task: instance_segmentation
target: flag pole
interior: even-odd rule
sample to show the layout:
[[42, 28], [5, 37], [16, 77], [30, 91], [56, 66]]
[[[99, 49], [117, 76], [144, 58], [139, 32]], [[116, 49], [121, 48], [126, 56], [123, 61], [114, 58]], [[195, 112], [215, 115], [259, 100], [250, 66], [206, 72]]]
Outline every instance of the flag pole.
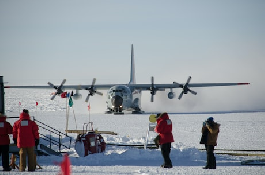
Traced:
[[89, 124], [90, 122], [90, 101], [89, 103], [88, 109], [89, 111]]
[[90, 125], [91, 127], [92, 125], [90, 121], [90, 101], [88, 105], [89, 117], [89, 123], [88, 121], [89, 126], [89, 130], [91, 130], [92, 129], [93, 131], [93, 128], [90, 129]]
[[18, 114], [20, 114], [20, 110], [21, 102], [19, 102], [19, 109]]
[[67, 106], [68, 96], [66, 99], [66, 132], [68, 128], [67, 114], [68, 112], [68, 104]]
[[68, 97], [70, 101], [70, 93], [67, 93], [66, 104], [66, 133], [68, 129], [69, 112], [70, 108], [70, 105], [69, 107], [67, 101], [68, 103]]
[[36, 102], [36, 118], [37, 116], [37, 112], [38, 102]]
[[[69, 105], [68, 110], [67, 123], [67, 130], [68, 128], [68, 123], [69, 119], [70, 107], [74, 108], [73, 107], [73, 101], [70, 94], [69, 95]], [[73, 112], [74, 114], [74, 110], [73, 108]]]
[[73, 113], [75, 121], [76, 127], [76, 131], [77, 129], [77, 124], [75, 115], [73, 106], [72, 109], [73, 107]]

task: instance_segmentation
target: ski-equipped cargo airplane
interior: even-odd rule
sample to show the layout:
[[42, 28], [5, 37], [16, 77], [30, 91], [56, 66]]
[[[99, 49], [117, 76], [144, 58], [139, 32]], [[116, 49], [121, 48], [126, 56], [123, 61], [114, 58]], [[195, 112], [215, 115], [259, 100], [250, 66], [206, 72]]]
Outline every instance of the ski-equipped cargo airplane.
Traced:
[[189, 92], [194, 95], [198, 93], [190, 89], [190, 87], [203, 87], [222, 86], [226, 86], [247, 85], [251, 83], [190, 83], [191, 76], [189, 76], [186, 83], [180, 83], [174, 82], [171, 84], [155, 84], [152, 76], [150, 84], [136, 84], [135, 74], [134, 53], [133, 45], [131, 45], [131, 65], [130, 80], [128, 84], [95, 84], [96, 80], [94, 77], [91, 85], [64, 85], [67, 79], [64, 79], [60, 85], [56, 86], [48, 81], [48, 86], [5, 86], [5, 88], [47, 88], [52, 87], [56, 89], [56, 91], [51, 98], [52, 101], [55, 97], [55, 96], [63, 93], [65, 89], [77, 90], [72, 95], [73, 99], [78, 100], [83, 96], [79, 93], [79, 90], [88, 90], [88, 94], [84, 102], [89, 102], [89, 97], [95, 95], [93, 94], [104, 95], [97, 90], [107, 90], [107, 99], [106, 101], [107, 105], [107, 109], [106, 113], [123, 114], [123, 111], [132, 111], [132, 113], [143, 113], [141, 106], [141, 91], [150, 91], [152, 103], [157, 91], [165, 91], [165, 89], [171, 89], [168, 93], [168, 98], [172, 99], [176, 97], [175, 92], [173, 92], [174, 87], [183, 89], [178, 97], [179, 101], [182, 98], [183, 94], [187, 94]]

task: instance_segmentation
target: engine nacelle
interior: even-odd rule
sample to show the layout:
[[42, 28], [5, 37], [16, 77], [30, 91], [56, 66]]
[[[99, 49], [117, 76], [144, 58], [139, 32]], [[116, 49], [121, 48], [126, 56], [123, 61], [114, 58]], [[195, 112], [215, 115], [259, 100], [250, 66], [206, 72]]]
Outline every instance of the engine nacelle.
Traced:
[[82, 98], [82, 95], [78, 93], [79, 94], [74, 94], [73, 97], [74, 100], [78, 100]]
[[175, 98], [175, 96], [176, 96], [174, 92], [169, 92], [168, 94], [168, 98], [171, 99]]

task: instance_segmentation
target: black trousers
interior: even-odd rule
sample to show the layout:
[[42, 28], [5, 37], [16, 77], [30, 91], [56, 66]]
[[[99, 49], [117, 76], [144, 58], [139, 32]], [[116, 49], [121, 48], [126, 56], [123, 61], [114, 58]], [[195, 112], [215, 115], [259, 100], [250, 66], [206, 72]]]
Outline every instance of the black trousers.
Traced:
[[215, 170], [216, 166], [216, 159], [214, 155], [214, 146], [212, 145], [205, 145], [206, 150], [207, 154], [207, 160], [206, 167], [210, 168], [214, 168]]
[[9, 145], [0, 145], [0, 155], [2, 155], [2, 163], [3, 169], [8, 169], [9, 167]]
[[168, 165], [172, 166], [172, 163], [169, 155], [171, 151], [171, 142], [163, 144], [159, 147], [161, 147], [161, 153], [163, 157], [164, 161], [164, 165]]

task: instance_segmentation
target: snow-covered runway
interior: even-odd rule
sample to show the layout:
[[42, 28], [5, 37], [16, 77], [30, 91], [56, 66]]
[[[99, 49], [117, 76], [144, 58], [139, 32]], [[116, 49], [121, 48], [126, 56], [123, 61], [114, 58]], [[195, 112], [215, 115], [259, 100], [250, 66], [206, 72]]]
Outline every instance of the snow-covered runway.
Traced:
[[[70, 149], [61, 150], [69, 153], [71, 164], [72, 174], [264, 174], [265, 170], [265, 166], [245, 166], [241, 165], [241, 161], [251, 159], [262, 159], [262, 157], [232, 156], [224, 154], [216, 154], [217, 166], [217, 170], [205, 170], [201, 168], [205, 165], [206, 157], [206, 153], [202, 150], [205, 146], [199, 144], [202, 123], [210, 116], [214, 117], [215, 121], [221, 124], [216, 153], [225, 152], [221, 149], [232, 150], [264, 150], [265, 140], [264, 132], [265, 128], [265, 112], [252, 112], [250, 113], [230, 113], [208, 114], [178, 114], [170, 113], [169, 116], [172, 120], [173, 124], [173, 133], [175, 142], [172, 145], [171, 158], [173, 165], [173, 169], [167, 169], [159, 168], [163, 161], [159, 149], [139, 149], [127, 146], [118, 146], [108, 145], [105, 152], [97, 154], [91, 154], [86, 157], [79, 157], [74, 149], [74, 142], [72, 142]], [[113, 115], [98, 113], [94, 113], [91, 109], [90, 118], [93, 123], [94, 129], [106, 131], [113, 131], [119, 135], [113, 135], [103, 134], [104, 139], [107, 143], [126, 144], [144, 144], [149, 123], [149, 114], [137, 115], [128, 114], [124, 115]], [[32, 100], [30, 95], [28, 100], [24, 99], [22, 108], [29, 108], [31, 116], [61, 131], [65, 131], [66, 125], [65, 107], [64, 98], [54, 102], [58, 104], [51, 105], [49, 99], [39, 102], [40, 106], [30, 105]], [[53, 156], [39, 156], [36, 161], [43, 167], [30, 174], [58, 174], [61, 168], [53, 163], [55, 162], [61, 162], [63, 157]], [[73, 109], [71, 109], [68, 129], [82, 129], [84, 123], [88, 123], [89, 115], [88, 111], [82, 112], [75, 110], [76, 124], [73, 113]], [[19, 99], [13, 98], [11, 91], [6, 91], [6, 111], [7, 116], [18, 116], [18, 108], [17, 104]], [[150, 137], [149, 142], [152, 143], [152, 139], [157, 135], [153, 132], [149, 132]], [[19, 170], [13, 170], [8, 174], [17, 174]], [[16, 119], [7, 119], [12, 125]], [[51, 134], [40, 129], [40, 132], [46, 135]], [[78, 134], [69, 134], [74, 140]], [[39, 140], [43, 144], [47, 144], [44, 140]], [[63, 142], [67, 142], [67, 138], [63, 138]], [[92, 109], [95, 104], [91, 103]], [[265, 152], [259, 152], [260, 155]], [[23, 175], [29, 172], [24, 172]]]

